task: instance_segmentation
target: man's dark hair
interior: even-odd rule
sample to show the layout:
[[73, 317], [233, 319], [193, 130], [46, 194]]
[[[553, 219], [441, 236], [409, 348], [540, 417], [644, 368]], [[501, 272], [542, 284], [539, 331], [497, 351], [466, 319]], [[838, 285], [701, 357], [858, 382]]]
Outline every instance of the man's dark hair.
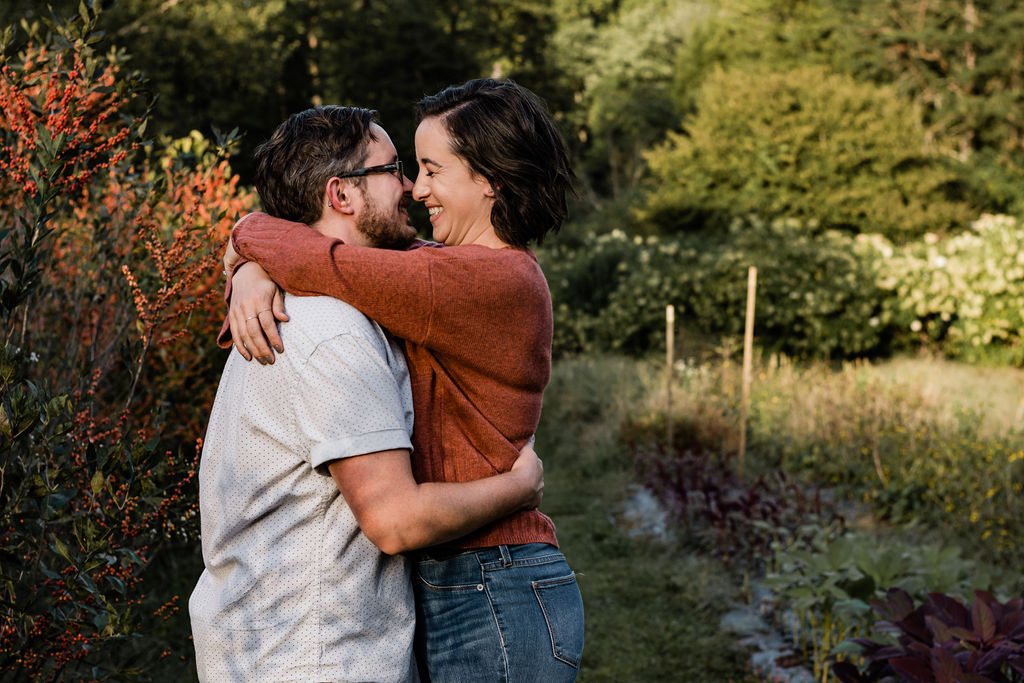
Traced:
[[[323, 209], [323, 193], [328, 179], [359, 167], [366, 158], [368, 141], [377, 139], [370, 126], [375, 122], [376, 112], [368, 109], [329, 105], [308, 109], [291, 116], [275, 130], [270, 139], [259, 146], [254, 153], [256, 164], [255, 185], [267, 213], [280, 218], [310, 224], [320, 219]], [[359, 186], [363, 178], [349, 179], [350, 184]]]
[[509, 80], [475, 79], [422, 99], [416, 106], [417, 121], [438, 116], [451, 136], [452, 152], [466, 161], [470, 168], [488, 181], [496, 194], [490, 219], [498, 236], [508, 244], [521, 247], [535, 241], [539, 244], [549, 231], [557, 231], [567, 214], [566, 194], [573, 192], [574, 177], [561, 136], [544, 106], [532, 92]]

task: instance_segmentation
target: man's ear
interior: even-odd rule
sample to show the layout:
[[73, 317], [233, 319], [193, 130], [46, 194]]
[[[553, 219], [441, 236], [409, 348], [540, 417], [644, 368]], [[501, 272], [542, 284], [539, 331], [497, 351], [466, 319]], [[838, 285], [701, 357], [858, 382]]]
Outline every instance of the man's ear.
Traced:
[[342, 179], [333, 176], [328, 182], [325, 194], [325, 198], [327, 203], [327, 207], [345, 214], [352, 214], [356, 211], [351, 202], [351, 196], [355, 189], [355, 187], [347, 183]]

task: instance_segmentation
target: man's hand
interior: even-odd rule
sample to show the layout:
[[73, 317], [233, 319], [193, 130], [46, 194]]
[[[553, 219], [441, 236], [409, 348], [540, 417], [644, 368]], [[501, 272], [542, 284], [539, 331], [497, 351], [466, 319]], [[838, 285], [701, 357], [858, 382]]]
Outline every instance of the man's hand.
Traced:
[[532, 441], [520, 450], [520, 455], [513, 464], [510, 471], [520, 476], [523, 484], [524, 502], [522, 509], [531, 509], [539, 507], [543, 496], [544, 483], [543, 476], [543, 463], [533, 449]]
[[[242, 265], [232, 278], [232, 291], [228, 317], [233, 343], [241, 355], [248, 361], [255, 357], [262, 364], [274, 363], [274, 349], [280, 354], [284, 349], [277, 327], [277, 321], [286, 322], [289, 318], [285, 312], [283, 294], [258, 263], [249, 262]], [[227, 266], [229, 256], [226, 252], [224, 260]]]

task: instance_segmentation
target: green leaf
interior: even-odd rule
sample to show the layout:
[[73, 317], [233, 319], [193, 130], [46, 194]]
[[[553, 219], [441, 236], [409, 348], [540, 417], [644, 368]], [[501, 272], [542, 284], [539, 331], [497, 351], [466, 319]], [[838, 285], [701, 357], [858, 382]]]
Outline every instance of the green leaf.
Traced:
[[88, 560], [85, 564], [82, 570], [88, 574], [106, 563], [102, 557], [98, 556], [94, 556]]
[[110, 575], [106, 577], [108, 581], [119, 594], [124, 595], [126, 592], [126, 586], [122, 580], [116, 576]]
[[103, 489], [105, 482], [105, 478], [102, 471], [97, 470], [94, 474], [91, 480], [90, 485], [93, 494], [97, 494]]
[[848, 640], [844, 640], [837, 645], [832, 651], [832, 655], [837, 655], [862, 656], [864, 651], [863, 647], [855, 642]]
[[88, 5], [82, 0], [81, 0], [78, 6], [78, 12], [84, 26], [90, 25], [92, 18], [89, 11]]
[[866, 615], [871, 611], [871, 607], [867, 603], [862, 600], [856, 599], [837, 601], [834, 607], [834, 611], [838, 614], [847, 617], [859, 618]]
[[58, 537], [53, 537], [52, 545], [51, 547], [71, 564], [75, 565], [69, 549], [65, 543]]

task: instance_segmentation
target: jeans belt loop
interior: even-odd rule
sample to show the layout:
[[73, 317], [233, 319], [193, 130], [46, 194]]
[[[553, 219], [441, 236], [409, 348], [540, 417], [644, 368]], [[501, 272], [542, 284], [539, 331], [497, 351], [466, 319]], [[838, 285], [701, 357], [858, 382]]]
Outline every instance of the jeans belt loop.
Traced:
[[501, 554], [502, 562], [502, 566], [507, 568], [512, 565], [512, 558], [509, 550], [506, 545], [499, 545], [498, 548]]

